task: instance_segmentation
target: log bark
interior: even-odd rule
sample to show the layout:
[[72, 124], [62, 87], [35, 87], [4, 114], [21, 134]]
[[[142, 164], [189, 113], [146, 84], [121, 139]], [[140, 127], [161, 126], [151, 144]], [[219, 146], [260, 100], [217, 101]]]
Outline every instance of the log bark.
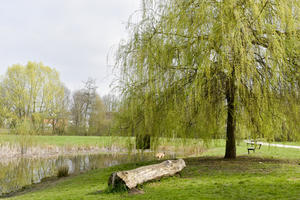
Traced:
[[158, 179], [162, 177], [168, 176], [172, 176], [179, 172], [185, 167], [186, 167], [185, 163], [183, 159], [178, 159], [180, 160], [168, 160], [158, 164], [151, 165], [145, 166], [131, 170], [127, 171], [123, 171], [115, 172], [111, 175], [109, 179], [108, 184], [111, 189], [121, 188], [122, 187], [126, 187], [127, 189], [131, 189], [136, 187], [138, 185], [146, 182], [152, 180]]

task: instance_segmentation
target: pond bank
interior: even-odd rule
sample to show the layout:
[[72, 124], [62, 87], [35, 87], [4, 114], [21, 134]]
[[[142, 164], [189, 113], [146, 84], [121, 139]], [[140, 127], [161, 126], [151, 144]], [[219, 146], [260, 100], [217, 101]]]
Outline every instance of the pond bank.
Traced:
[[154, 160], [153, 154], [149, 153], [139, 154], [127, 154], [123, 153], [115, 154], [103, 154], [88, 154], [66, 155], [54, 156], [50, 158], [22, 158], [15, 159], [9, 162], [4, 163], [0, 163], [0, 196], [4, 194], [9, 193], [20, 190], [24, 187], [29, 185], [38, 183], [45, 179], [50, 177], [57, 176], [58, 170], [61, 166], [67, 167], [69, 174], [78, 174], [87, 172], [95, 169], [104, 168], [126, 163], [133, 162], [137, 162], [149, 160]]
[[53, 185], [54, 186], [58, 183], [65, 180], [73, 177], [77, 175], [76, 174], [72, 174], [67, 177], [60, 177], [62, 178], [55, 177], [51, 177], [43, 179], [41, 182], [29, 185], [27, 185], [23, 187], [19, 190], [13, 192], [7, 193], [1, 196], [0, 195], [0, 199], [2, 199], [17, 196], [24, 195], [24, 194], [45, 189]]
[[165, 199], [173, 200], [186, 199], [192, 200], [205, 199], [266, 199], [298, 199], [300, 195], [300, 169], [298, 164], [293, 161], [287, 161], [279, 159], [267, 159], [244, 156], [232, 161], [225, 160], [220, 157], [209, 157], [191, 158], [185, 159], [187, 166], [182, 172], [180, 177], [176, 177], [164, 178], [159, 181], [148, 182], [139, 188], [146, 193], [138, 195], [131, 195], [125, 192], [117, 193], [111, 193], [107, 192], [107, 180], [111, 173], [116, 171], [133, 169], [143, 165], [153, 164], [158, 161], [150, 162], [141, 162], [128, 164], [124, 164], [108, 168], [95, 170], [82, 174], [51, 182], [47, 182], [29, 190], [25, 193], [20, 193], [16, 196], [12, 197], [13, 200], [36, 200], [41, 199], [45, 200], [62, 199], [67, 199], [78, 200], [82, 199], [89, 200], [104, 199], [109, 200], [126, 199], [135, 200], [150, 199], [154, 200]]

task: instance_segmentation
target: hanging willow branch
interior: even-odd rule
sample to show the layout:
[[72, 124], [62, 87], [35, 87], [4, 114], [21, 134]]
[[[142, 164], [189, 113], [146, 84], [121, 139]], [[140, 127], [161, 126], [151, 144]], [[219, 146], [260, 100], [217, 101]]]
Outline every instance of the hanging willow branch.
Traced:
[[[264, 137], [270, 139], [296, 139], [299, 135], [300, 131], [296, 124], [300, 121], [299, 79], [300, 49], [299, 0], [278, 0], [256, 1], [235, 0], [231, 1], [175, 0], [168, 1], [143, 1], [144, 13], [143, 18], [140, 23], [131, 27], [131, 37], [126, 43], [121, 45], [117, 53], [117, 65], [120, 69], [120, 86], [123, 92], [123, 107], [126, 117], [122, 123], [132, 124], [129, 133], [138, 132], [158, 137], [163, 136], [200, 137], [205, 138], [224, 137], [225, 131], [227, 140], [226, 157], [231, 158], [235, 157], [235, 147], [236, 123], [239, 138], [245, 137], [250, 134], [254, 137]], [[136, 123], [136, 118], [143, 119]]]

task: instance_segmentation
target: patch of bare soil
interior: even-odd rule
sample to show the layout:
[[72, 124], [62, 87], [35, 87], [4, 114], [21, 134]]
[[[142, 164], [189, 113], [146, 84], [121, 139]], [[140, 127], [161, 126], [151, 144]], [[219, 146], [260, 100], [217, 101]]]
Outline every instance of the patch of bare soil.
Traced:
[[300, 178], [296, 177], [293, 177], [288, 179], [290, 181], [296, 182], [300, 182]]
[[258, 157], [240, 156], [235, 159], [229, 160], [231, 159], [225, 159], [221, 157], [201, 157], [189, 158], [183, 159], [187, 162], [191, 164], [200, 164], [198, 165], [206, 164], [210, 164], [223, 163], [230, 164], [249, 163], [271, 163], [278, 164], [282, 163], [283, 164], [297, 164], [297, 160], [287, 159], [280, 159], [268, 158]]
[[199, 174], [208, 173], [221, 172], [221, 171], [229, 174], [246, 173], [244, 172], [251, 173], [258, 173], [267, 174], [281, 169], [283, 164], [298, 165], [297, 160], [291, 160], [275, 159], [255, 157], [240, 156], [233, 160], [224, 159], [220, 157], [208, 157], [188, 158], [184, 159], [187, 166], [191, 166], [190, 170], [186, 170], [184, 173], [184, 178], [187, 178], [193, 175], [195, 170], [197, 170]]
[[131, 188], [133, 189], [130, 189], [128, 193], [130, 194], [128, 195], [133, 195], [142, 194], [146, 193], [144, 191], [136, 188]]

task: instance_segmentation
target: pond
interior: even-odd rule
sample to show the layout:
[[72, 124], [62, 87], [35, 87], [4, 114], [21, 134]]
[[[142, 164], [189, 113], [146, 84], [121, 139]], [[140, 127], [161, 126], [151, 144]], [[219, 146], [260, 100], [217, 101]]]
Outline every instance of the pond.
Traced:
[[22, 158], [14, 159], [10, 161], [0, 163], [0, 196], [4, 195], [11, 192], [17, 191], [21, 189], [25, 186], [41, 182], [44, 178], [52, 177], [57, 175], [57, 171], [60, 166], [69, 166], [69, 174], [73, 174], [82, 173], [91, 170], [95, 169], [108, 167], [121, 164], [126, 163], [137, 161], [144, 161], [154, 159], [153, 154], [149, 154], [143, 153], [145, 154], [126, 155], [128, 154], [89, 154], [81, 155], [65, 156], [61, 156], [50, 158]]

